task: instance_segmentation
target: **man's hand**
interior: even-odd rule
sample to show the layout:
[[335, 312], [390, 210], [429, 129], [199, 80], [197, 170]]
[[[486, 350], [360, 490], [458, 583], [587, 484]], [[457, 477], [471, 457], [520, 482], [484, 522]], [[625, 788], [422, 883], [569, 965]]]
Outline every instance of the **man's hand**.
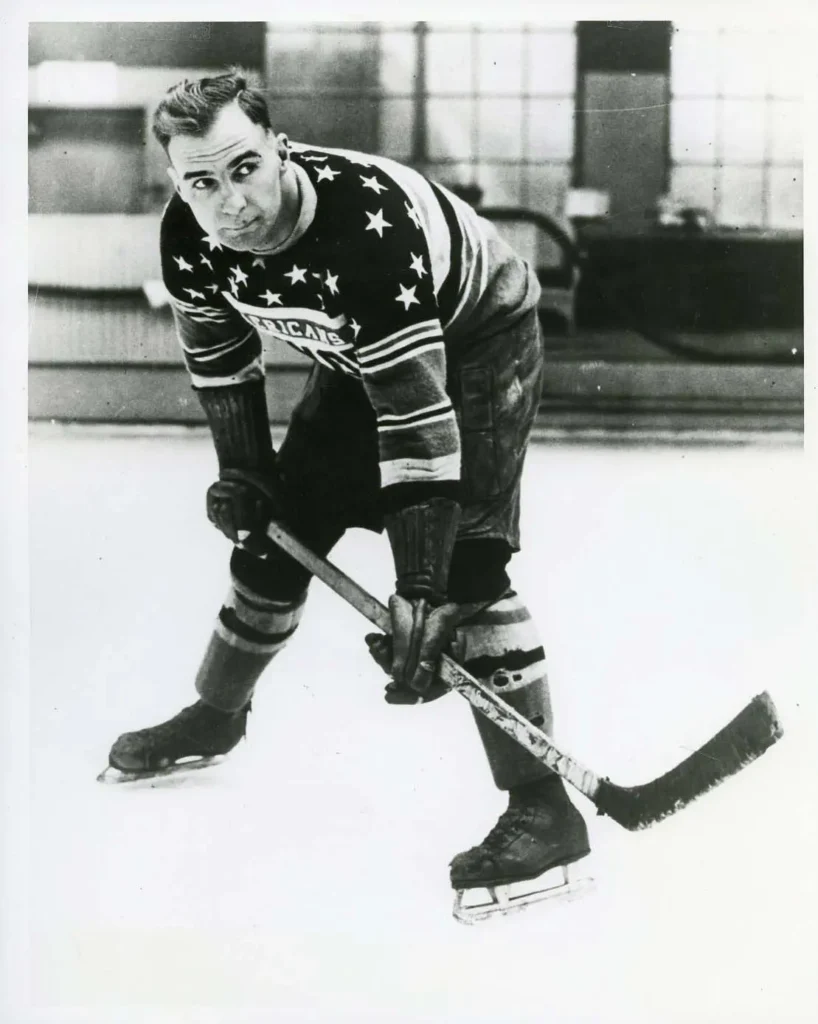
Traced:
[[246, 550], [259, 555], [266, 553], [270, 543], [266, 537], [266, 526], [272, 518], [280, 516], [282, 503], [279, 484], [274, 474], [265, 474], [244, 470], [224, 469], [220, 474], [220, 479], [208, 488], [206, 503], [208, 519], [235, 544], [241, 543]]
[[366, 638], [372, 656], [392, 677], [393, 682], [387, 690], [387, 701], [391, 703], [416, 703], [442, 695], [446, 688], [436, 678], [440, 656], [451, 640], [457, 623], [459, 607], [446, 601], [447, 582], [460, 512], [459, 504], [451, 498], [438, 496], [394, 510], [383, 516], [394, 558], [396, 573], [396, 591], [390, 599], [391, 638], [371, 635]]
[[408, 599], [395, 594], [390, 598], [391, 638], [380, 634], [368, 634], [366, 640], [370, 653], [379, 666], [393, 678], [386, 692], [386, 702], [401, 704], [427, 702], [443, 695], [447, 689], [437, 677], [439, 658], [452, 641], [459, 614], [459, 605], [448, 603], [433, 608], [424, 598]]

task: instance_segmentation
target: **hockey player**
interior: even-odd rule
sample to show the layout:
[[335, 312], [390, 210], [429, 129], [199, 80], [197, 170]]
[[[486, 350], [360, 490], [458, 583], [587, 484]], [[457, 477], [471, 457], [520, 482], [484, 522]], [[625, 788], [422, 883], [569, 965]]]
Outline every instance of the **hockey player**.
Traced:
[[[168, 155], [175, 193], [165, 209], [161, 229], [162, 267], [186, 364], [212, 433], [220, 473], [207, 493], [207, 516], [232, 542], [231, 583], [195, 682], [198, 700], [166, 723], [119, 737], [109, 753], [110, 768], [130, 779], [167, 771], [183, 758], [224, 756], [242, 739], [256, 681], [299, 626], [310, 574], [264, 538], [265, 523], [277, 517], [320, 556], [328, 553], [349, 527], [386, 530], [394, 559], [396, 582], [390, 605], [393, 637], [367, 636], [371, 654], [390, 676], [385, 698], [394, 705], [429, 701], [445, 692], [434, 671], [442, 650], [451, 649], [464, 667], [550, 735], [552, 720], [543, 649], [526, 606], [510, 585], [506, 566], [519, 545], [520, 477], [541, 390], [543, 361], [536, 306], [540, 290], [534, 272], [469, 205], [409, 168], [379, 157], [294, 143], [274, 130], [265, 99], [235, 72], [176, 85], [156, 109], [152, 130]], [[474, 715], [496, 785], [509, 794], [508, 808], [483, 842], [451, 861], [451, 883], [457, 891], [529, 879], [588, 854], [587, 828], [558, 777], [481, 715]], [[272, 446], [264, 385], [261, 335], [289, 344], [312, 359], [314, 367], [279, 451]]]

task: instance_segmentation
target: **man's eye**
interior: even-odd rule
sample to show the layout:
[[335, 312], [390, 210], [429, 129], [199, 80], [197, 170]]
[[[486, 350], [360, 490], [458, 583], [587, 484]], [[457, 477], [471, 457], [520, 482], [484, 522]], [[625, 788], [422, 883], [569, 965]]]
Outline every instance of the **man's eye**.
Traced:
[[238, 179], [243, 180], [248, 177], [255, 171], [257, 165], [253, 163], [241, 164], [237, 169], [234, 176]]
[[192, 185], [192, 189], [196, 191], [205, 191], [209, 190], [212, 186], [212, 182], [206, 179], [196, 179]]

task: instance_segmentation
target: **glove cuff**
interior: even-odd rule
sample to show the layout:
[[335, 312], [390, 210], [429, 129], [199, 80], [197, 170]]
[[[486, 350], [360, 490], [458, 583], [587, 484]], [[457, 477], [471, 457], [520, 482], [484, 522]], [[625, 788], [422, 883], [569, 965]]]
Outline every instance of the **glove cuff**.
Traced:
[[448, 498], [435, 498], [385, 515], [385, 525], [393, 553], [396, 571], [396, 593], [407, 598], [425, 598], [436, 605], [445, 601], [451, 560], [460, 514], [460, 504]]
[[263, 381], [249, 381], [239, 384], [216, 388], [202, 388], [196, 389], [199, 400], [207, 417], [221, 471], [233, 470], [269, 472], [274, 464], [275, 454], [272, 443]]
[[276, 516], [281, 516], [281, 485], [277, 468], [274, 464], [271, 469], [263, 473], [257, 471], [229, 468], [220, 470], [219, 481], [242, 484], [255, 490], [270, 502]]

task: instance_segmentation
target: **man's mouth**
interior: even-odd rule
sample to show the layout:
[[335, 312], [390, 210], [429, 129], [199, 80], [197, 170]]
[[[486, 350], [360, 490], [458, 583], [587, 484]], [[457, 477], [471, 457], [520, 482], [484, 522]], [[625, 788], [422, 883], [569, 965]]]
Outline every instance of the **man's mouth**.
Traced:
[[255, 224], [258, 219], [258, 215], [241, 224], [236, 224], [225, 226], [222, 231], [232, 234], [238, 234], [242, 233]]

